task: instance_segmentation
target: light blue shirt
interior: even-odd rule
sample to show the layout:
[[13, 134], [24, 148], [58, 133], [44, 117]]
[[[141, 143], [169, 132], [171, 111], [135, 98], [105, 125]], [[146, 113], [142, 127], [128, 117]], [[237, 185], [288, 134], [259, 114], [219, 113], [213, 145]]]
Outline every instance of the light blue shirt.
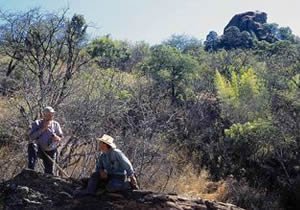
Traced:
[[99, 172], [101, 168], [102, 169], [106, 171], [109, 174], [121, 175], [125, 175], [125, 174], [129, 177], [133, 175], [134, 171], [131, 163], [127, 157], [118, 149], [111, 149], [106, 153], [101, 153], [101, 154], [98, 159], [96, 166], [96, 172]]

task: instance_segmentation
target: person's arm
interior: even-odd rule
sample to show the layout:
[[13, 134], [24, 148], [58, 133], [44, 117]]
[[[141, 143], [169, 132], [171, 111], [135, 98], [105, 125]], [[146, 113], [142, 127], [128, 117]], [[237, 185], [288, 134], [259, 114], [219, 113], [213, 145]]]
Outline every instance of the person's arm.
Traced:
[[57, 122], [55, 122], [55, 133], [53, 133], [53, 135], [52, 140], [55, 141], [60, 141], [63, 137], [63, 133], [59, 123]]
[[118, 160], [121, 166], [126, 172], [128, 177], [131, 177], [132, 174], [134, 174], [134, 171], [131, 163], [128, 158], [124, 155], [124, 153], [119, 150], [114, 152], [116, 152], [117, 161]]
[[107, 179], [108, 177], [108, 176], [104, 169], [104, 165], [102, 161], [103, 157], [103, 154], [101, 154], [97, 161], [96, 166], [96, 172], [99, 172], [101, 180], [102, 179]]
[[63, 138], [63, 133], [60, 125], [57, 121], [56, 124], [55, 134], [61, 138]]
[[33, 122], [31, 126], [31, 130], [29, 135], [31, 140], [35, 140], [39, 138], [46, 130], [48, 128], [48, 124], [47, 124], [43, 122], [42, 126], [39, 124], [38, 123], [36, 120], [35, 122]]
[[136, 178], [134, 174], [133, 173], [131, 177], [130, 175], [130, 182], [133, 189], [139, 189], [139, 188]]
[[124, 169], [126, 171], [128, 178], [129, 176], [130, 182], [131, 184], [134, 189], [139, 189], [136, 178], [134, 172], [133, 167], [131, 163], [127, 157], [120, 151], [118, 152], [117, 153], [117, 158], [120, 162], [120, 164]]

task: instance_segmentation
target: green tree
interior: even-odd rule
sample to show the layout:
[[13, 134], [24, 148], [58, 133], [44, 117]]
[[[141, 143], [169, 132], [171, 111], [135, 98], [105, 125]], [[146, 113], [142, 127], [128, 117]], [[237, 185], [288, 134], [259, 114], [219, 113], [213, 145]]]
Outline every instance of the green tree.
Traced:
[[222, 143], [224, 151], [223, 150], [222, 161], [223, 166], [224, 174], [231, 174], [240, 179], [244, 177], [253, 184], [257, 184], [270, 187], [271, 183], [275, 184], [274, 179], [276, 176], [274, 172], [279, 165], [272, 165], [267, 166], [267, 162], [276, 157], [275, 151], [280, 149], [282, 140], [282, 136], [278, 135], [278, 130], [268, 121], [259, 119], [252, 122], [248, 122], [243, 124], [238, 123], [232, 125], [229, 129], [225, 129], [225, 136]]
[[229, 80], [224, 76], [223, 76], [216, 70], [216, 80], [217, 96], [221, 102], [222, 112], [226, 118], [231, 119], [234, 124], [239, 122], [244, 123], [248, 121], [252, 121], [258, 118], [266, 118], [268, 115], [268, 95], [265, 89], [263, 81], [257, 77], [252, 67], [247, 69], [241, 69], [239, 73], [232, 71], [231, 74], [231, 80]]
[[232, 49], [241, 48], [246, 49], [254, 47], [254, 43], [253, 38], [248, 31], [243, 31], [241, 32], [238, 27], [232, 26], [228, 28], [221, 37], [220, 40], [220, 47], [225, 49], [228, 50]]
[[180, 52], [184, 52], [190, 49], [200, 46], [202, 46], [202, 42], [198, 39], [197, 38], [188, 36], [189, 35], [181, 34], [182, 35], [173, 34], [170, 38], [162, 42], [162, 44], [177, 48]]
[[98, 65], [102, 68], [117, 68], [120, 70], [124, 70], [126, 66], [125, 67], [125, 63], [129, 60], [130, 56], [129, 49], [126, 43], [121, 41], [113, 40], [111, 39], [109, 35], [108, 35], [101, 38], [93, 40], [89, 46], [88, 47], [88, 52], [96, 61]]
[[206, 37], [206, 41], [204, 43], [206, 52], [207, 51], [217, 51], [215, 50], [219, 49], [220, 45], [220, 38], [219, 38], [217, 33], [214, 31], [210, 31], [208, 35]]
[[142, 41], [143, 42], [138, 42], [134, 44], [129, 46], [129, 50], [130, 58], [126, 61], [125, 66], [126, 64], [126, 72], [132, 72], [140, 68], [137, 68], [142, 64], [144, 60], [148, 58], [150, 55], [150, 48], [149, 44], [146, 43]]
[[145, 63], [144, 67], [144, 71], [149, 72], [152, 76], [160, 90], [158, 91], [166, 91], [166, 95], [170, 96], [173, 103], [177, 101], [177, 102], [187, 97], [193, 93], [191, 84], [194, 78], [195, 79], [197, 75], [198, 64], [191, 56], [180, 53], [178, 49], [165, 45], [158, 45], [151, 48], [151, 55], [147, 62]]

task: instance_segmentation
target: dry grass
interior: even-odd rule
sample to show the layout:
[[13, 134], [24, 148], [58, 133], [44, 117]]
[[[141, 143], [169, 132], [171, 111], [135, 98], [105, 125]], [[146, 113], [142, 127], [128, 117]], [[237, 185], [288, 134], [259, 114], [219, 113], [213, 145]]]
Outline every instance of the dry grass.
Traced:
[[179, 152], [170, 146], [166, 146], [165, 150], [165, 154], [167, 154], [167, 161], [158, 162], [154, 162], [151, 166], [147, 168], [147, 174], [145, 174], [141, 177], [138, 178], [142, 187], [148, 190], [162, 192], [175, 193], [181, 195], [192, 198], [200, 198], [204, 199], [221, 201], [226, 201], [228, 194], [228, 187], [225, 181], [214, 182], [210, 179], [210, 175], [207, 170], [202, 169], [199, 174], [199, 171], [193, 166], [192, 162], [196, 162], [197, 154], [193, 154], [183, 149]]
[[170, 183], [169, 189], [173, 189], [173, 191], [177, 193], [188, 197], [208, 199], [211, 200], [222, 200], [222, 198], [226, 196], [227, 192], [225, 181], [213, 182], [209, 179], [209, 175], [207, 171], [203, 169], [198, 175], [192, 166], [193, 165], [187, 165], [183, 171], [184, 173], [170, 179], [169, 183]]
[[2, 97], [0, 97], [0, 120], [2, 121], [3, 119], [7, 119], [7, 118], [9, 114], [9, 103], [7, 99]]
[[0, 166], [1, 164], [0, 171], [2, 181], [7, 180], [19, 173], [25, 166], [26, 164], [26, 160], [23, 153], [17, 150], [11, 146], [1, 146], [0, 149]]

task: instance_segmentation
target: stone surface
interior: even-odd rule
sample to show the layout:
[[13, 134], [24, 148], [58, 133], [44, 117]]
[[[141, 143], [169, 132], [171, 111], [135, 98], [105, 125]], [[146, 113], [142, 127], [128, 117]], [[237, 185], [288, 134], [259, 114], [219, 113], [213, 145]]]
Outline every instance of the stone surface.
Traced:
[[267, 14], [264, 12], [258, 12], [248, 11], [250, 12], [246, 12], [234, 15], [234, 16], [229, 22], [224, 29], [224, 35], [228, 29], [233, 26], [237, 27], [241, 32], [246, 31], [250, 33], [254, 33], [259, 40], [264, 40], [266, 39], [268, 35], [264, 29], [264, 24], [267, 23]]
[[14, 210], [25, 209], [90, 209], [151, 209], [155, 210], [172, 209], [188, 209], [211, 210], [225, 209], [232, 210], [240, 210], [241, 208], [231, 204], [225, 204], [220, 202], [210, 201], [202, 199], [190, 199], [181, 197], [174, 194], [165, 194], [142, 190], [125, 192], [123, 193], [103, 193], [100, 195], [93, 197], [73, 198], [73, 193], [79, 186], [76, 182], [58, 177], [49, 176], [30, 170], [24, 169], [19, 175], [8, 181], [0, 184], [0, 209]]

